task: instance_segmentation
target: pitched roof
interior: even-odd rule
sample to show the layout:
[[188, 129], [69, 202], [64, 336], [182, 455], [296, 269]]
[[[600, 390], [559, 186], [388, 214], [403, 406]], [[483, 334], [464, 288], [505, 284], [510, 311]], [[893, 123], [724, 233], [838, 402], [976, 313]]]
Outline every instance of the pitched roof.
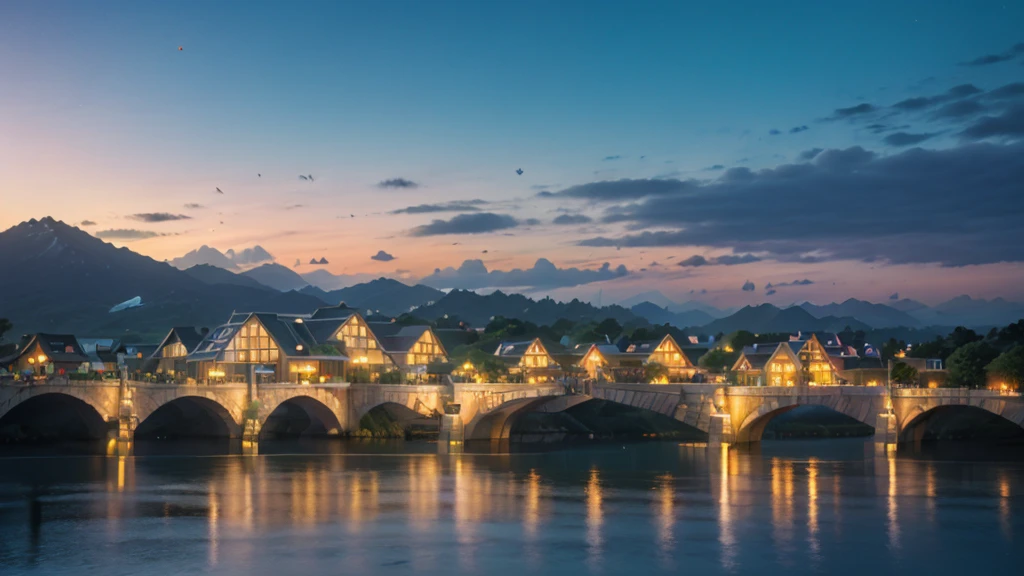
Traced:
[[58, 334], [38, 333], [23, 338], [23, 344], [19, 345], [15, 353], [5, 358], [0, 359], [0, 363], [6, 364], [15, 360], [31, 349], [37, 344], [48, 359], [54, 362], [71, 363], [89, 362], [89, 358], [74, 335], [66, 334]]
[[[426, 332], [433, 332], [429, 325], [419, 325], [403, 326], [396, 323], [368, 323], [386, 353], [394, 352], [405, 353], [410, 351], [413, 347]], [[442, 350], [444, 350], [443, 342], [441, 344]]]
[[199, 344], [203, 340], [204, 336], [197, 331], [194, 327], [173, 327], [164, 338], [157, 346], [150, 356], [154, 356], [166, 346], [172, 343], [179, 342], [185, 347], [187, 353], [191, 353]]
[[[297, 322], [294, 316], [281, 316], [270, 313], [234, 313], [228, 323], [211, 331], [187, 358], [192, 361], [215, 360], [224, 351], [241, 328], [252, 318], [257, 319], [280, 349], [280, 353], [289, 357], [305, 357], [310, 355], [310, 348], [317, 343], [311, 332], [305, 325], [305, 321]], [[302, 344], [301, 350], [296, 348]]]
[[499, 343], [498, 347], [494, 354], [495, 356], [520, 359], [523, 355], [525, 355], [531, 345], [539, 339], [526, 340], [528, 341], [504, 342]]
[[733, 366], [734, 371], [744, 358], [749, 364], [751, 370], [762, 370], [774, 353], [774, 349], [770, 351], [749, 352], [744, 351]]
[[313, 320], [330, 319], [347, 319], [359, 311], [356, 309], [347, 307], [345, 304], [339, 304], [337, 305], [318, 308], [309, 318]]

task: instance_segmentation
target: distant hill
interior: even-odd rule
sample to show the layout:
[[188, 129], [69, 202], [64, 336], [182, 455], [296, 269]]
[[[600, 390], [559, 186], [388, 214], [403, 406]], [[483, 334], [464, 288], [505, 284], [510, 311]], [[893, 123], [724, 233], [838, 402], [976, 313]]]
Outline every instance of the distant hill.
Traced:
[[577, 322], [613, 318], [621, 324], [640, 319], [628, 309], [616, 305], [600, 308], [575, 299], [570, 302], [558, 302], [549, 298], [536, 301], [519, 294], [506, 294], [500, 291], [484, 296], [471, 291], [453, 290], [433, 304], [419, 307], [411, 313], [429, 321], [447, 315], [459, 318], [477, 327], [485, 326], [493, 316], [501, 316], [523, 320], [542, 325], [549, 325], [562, 318]]
[[[978, 327], [983, 326], [1002, 326], [1024, 318], [1024, 303], [1010, 302], [1000, 298], [989, 300], [972, 298], [967, 295], [961, 295], [932, 307], [934, 323], [949, 326], [961, 325]], [[911, 314], [921, 314], [920, 310]]]
[[695, 326], [703, 326], [716, 319], [705, 311], [696, 309], [680, 312], [673, 312], [650, 302], [644, 301], [629, 308], [635, 315], [646, 319], [653, 324], [661, 325], [667, 323], [680, 328]]
[[246, 271], [241, 274], [252, 279], [261, 284], [283, 292], [293, 290], [300, 290], [309, 284], [301, 276], [285, 266], [274, 263], [268, 263]]
[[907, 313], [883, 304], [877, 304], [851, 298], [841, 303], [833, 303], [821, 306], [805, 302], [799, 306], [818, 319], [829, 316], [840, 317], [852, 317], [875, 328], [906, 327], [912, 328], [921, 326], [921, 321]]
[[842, 331], [847, 325], [854, 330], [871, 330], [870, 326], [853, 318], [828, 316], [821, 318], [816, 318], [807, 311], [798, 306], [782, 309], [770, 304], [762, 304], [758, 306], [746, 306], [730, 316], [716, 320], [702, 327], [701, 331], [708, 334], [729, 333], [739, 330], [745, 330], [757, 333], [812, 331]]
[[[441, 299], [446, 294], [439, 290], [423, 285], [410, 286], [396, 280], [382, 277], [366, 283], [359, 284], [338, 290], [327, 292], [321, 297], [331, 303], [345, 302], [349, 306], [363, 311], [370, 310], [389, 316], [396, 316]], [[315, 288], [306, 293], [314, 293]]]
[[375, 276], [371, 274], [359, 273], [351, 275], [337, 275], [323, 269], [319, 269], [300, 274], [307, 283], [324, 291], [329, 292], [362, 283], [366, 283], [375, 279]]
[[[48, 217], [22, 223], [0, 233], [0, 281], [0, 317], [10, 318], [16, 334], [40, 331], [73, 333], [80, 336], [115, 337], [128, 331], [156, 340], [174, 325], [216, 326], [227, 320], [233, 310], [261, 310], [271, 312], [307, 312], [324, 304], [319, 299], [298, 293], [277, 293], [263, 288], [226, 284], [209, 284], [169, 265], [102, 241], [79, 229]], [[111, 307], [135, 297], [141, 297], [142, 306], [111, 313]]]
[[208, 264], [199, 264], [182, 271], [186, 274], [207, 284], [223, 284], [244, 286], [266, 290], [273, 290], [273, 289], [260, 283], [251, 277], [238, 274], [222, 268]]

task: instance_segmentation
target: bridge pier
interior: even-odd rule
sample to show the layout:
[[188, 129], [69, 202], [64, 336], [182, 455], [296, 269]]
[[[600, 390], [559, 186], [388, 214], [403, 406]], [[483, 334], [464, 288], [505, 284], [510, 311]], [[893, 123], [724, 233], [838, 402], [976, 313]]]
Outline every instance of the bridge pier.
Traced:
[[732, 426], [731, 415], [727, 413], [712, 414], [709, 421], [708, 440], [708, 448], [720, 448], [723, 444], [726, 445], [733, 443], [735, 439]]

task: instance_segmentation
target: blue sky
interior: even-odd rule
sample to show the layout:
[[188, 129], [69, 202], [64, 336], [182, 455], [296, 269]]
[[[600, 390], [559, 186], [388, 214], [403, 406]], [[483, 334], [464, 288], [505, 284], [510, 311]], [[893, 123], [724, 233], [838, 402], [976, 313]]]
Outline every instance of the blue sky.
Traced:
[[[332, 272], [417, 277], [478, 257], [491, 269], [529, 268], [540, 257], [563, 267], [627, 266], [632, 273], [601, 284], [621, 296], [657, 281], [677, 300], [702, 289], [722, 304], [770, 295], [739, 290], [747, 279], [764, 284], [817, 274], [816, 282], [777, 296], [821, 300], [881, 296], [895, 290], [913, 264], [923, 300], [959, 294], [1020, 296], [1021, 268], [1014, 255], [1005, 262], [980, 262], [973, 285], [958, 268], [917, 261], [878, 266], [859, 254], [810, 262], [784, 261], [746, 240], [741, 251], [759, 254], [761, 261], [714, 270], [674, 269], [669, 273], [639, 272], [652, 260], [738, 252], [736, 242], [648, 247], [644, 252], [625, 246], [579, 246], [593, 237], [620, 238], [653, 224], [649, 221], [615, 222], [600, 202], [534, 196], [606, 180], [715, 179], [729, 167], [770, 168], [799, 160], [801, 151], [859, 146], [885, 157], [905, 151], [884, 141], [894, 130], [927, 137], [920, 145], [936, 151], [964, 145], [961, 125], [933, 125], [918, 117], [882, 133], [848, 121], [826, 121], [836, 110], [868, 103], [881, 108], [911, 97], [930, 97], [968, 82], [984, 92], [1024, 80], [1024, 59], [1017, 56], [989, 65], [962, 65], [982, 56], [1005, 54], [1024, 38], [1024, 4], [1017, 2], [705, 2], [701, 3], [513, 2], [42, 2], [0, 4], [0, 72], [12, 88], [0, 91], [0, 157], [0, 188], [23, 193], [0, 218], [3, 227], [47, 213], [71, 222], [94, 221], [92, 231], [136, 229], [161, 235], [144, 239], [110, 238], [159, 259], [168, 259], [204, 244], [237, 250], [259, 243], [286, 265], [326, 254]], [[410, 205], [477, 199], [490, 203], [480, 210], [516, 218], [515, 236], [500, 232], [423, 239], [409, 231], [455, 214], [388, 214]], [[592, 218], [591, 226], [554, 226], [558, 209]], [[190, 218], [141, 226], [131, 215], [167, 212]], [[377, 182], [402, 177], [420, 185], [409, 189], [380, 189]], [[1015, 146], [1017, 137], [1002, 134], [986, 141], [995, 146]], [[397, 258], [383, 263], [368, 258], [382, 248]], [[596, 291], [596, 286], [566, 287], [565, 293]], [[314, 184], [298, 180], [297, 174], [316, 174]], [[934, 289], [938, 278], [955, 294]], [[37, 197], [56, 199], [40, 208]], [[185, 213], [184, 203], [204, 206]]]

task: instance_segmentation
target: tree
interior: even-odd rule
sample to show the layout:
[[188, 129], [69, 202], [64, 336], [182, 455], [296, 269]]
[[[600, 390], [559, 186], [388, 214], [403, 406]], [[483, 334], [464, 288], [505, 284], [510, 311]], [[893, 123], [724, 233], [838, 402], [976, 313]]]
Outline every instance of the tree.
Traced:
[[1017, 345], [1009, 350], [1001, 354], [988, 364], [986, 368], [989, 374], [996, 376], [1003, 381], [1010, 389], [1019, 390], [1024, 382], [1024, 345]]
[[906, 386], [916, 384], [918, 381], [918, 370], [915, 368], [903, 362], [897, 362], [893, 367], [890, 376], [891, 380], [896, 383]]
[[702, 367], [714, 373], [721, 373], [729, 369], [735, 362], [738, 357], [738, 351], [730, 353], [721, 348], [716, 347], [706, 353], [699, 359], [698, 364]]
[[12, 323], [6, 318], [0, 318], [0, 357], [6, 356], [13, 352], [14, 344], [9, 344], [4, 342], [4, 337], [5, 333], [9, 332], [13, 327]]
[[949, 383], [953, 386], [960, 386], [972, 388], [984, 387], [986, 379], [986, 366], [995, 359], [998, 353], [993, 347], [984, 342], [974, 341], [957, 348], [947, 359], [947, 364], [949, 376]]
[[664, 378], [667, 379], [669, 372], [667, 367], [657, 362], [649, 362], [644, 365], [644, 377], [646, 382], [652, 383], [660, 381]]
[[610, 340], [614, 340], [618, 335], [622, 333], [622, 326], [613, 318], [608, 318], [598, 323], [594, 330], [599, 334], [605, 336]]
[[897, 353], [906, 349], [906, 343], [902, 341], [898, 341], [894, 338], [891, 338], [883, 344], [880, 351], [880, 356], [883, 361], [887, 361], [895, 357]]

